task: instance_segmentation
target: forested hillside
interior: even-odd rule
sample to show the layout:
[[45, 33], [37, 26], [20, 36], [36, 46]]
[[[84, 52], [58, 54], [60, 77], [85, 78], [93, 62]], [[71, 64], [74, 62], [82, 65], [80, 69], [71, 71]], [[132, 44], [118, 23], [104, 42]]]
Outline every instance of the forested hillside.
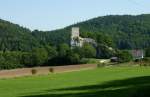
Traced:
[[25, 50], [30, 50], [31, 48], [47, 44], [56, 45], [60, 44], [61, 43], [68, 43], [69, 45], [70, 37], [71, 26], [76, 26], [80, 27], [81, 35], [81, 36], [86, 37], [94, 37], [94, 34], [97, 33], [108, 36], [112, 41], [116, 48], [123, 49], [145, 48], [150, 46], [150, 15], [148, 14], [146, 15], [142, 15], [134, 16], [128, 15], [118, 16], [120, 15], [109, 16], [99, 17], [89, 20], [76, 24], [67, 27], [59, 30], [51, 31], [40, 31], [36, 30], [32, 32], [28, 29], [21, 27], [18, 25], [2, 20], [0, 20], [0, 50]]
[[38, 41], [33, 37], [31, 31], [29, 29], [25, 28], [22, 27], [16, 24], [13, 24], [7, 21], [1, 20], [0, 21], [0, 51], [7, 51], [5, 50], [12, 51], [30, 51], [32, 48], [37, 47], [40, 45]]
[[83, 33], [88, 32], [94, 33], [95, 32], [106, 34], [110, 37], [111, 37], [113, 41], [117, 48], [122, 49], [131, 49], [142, 48], [149, 47], [150, 45], [150, 15], [143, 15], [135, 16], [126, 15], [122, 16], [107, 16], [95, 18], [88, 21], [83, 22], [75, 25], [78, 26], [81, 28], [81, 31], [83, 34], [83, 36], [87, 36]]
[[34, 30], [32, 33], [32, 34], [40, 43], [40, 44], [44, 45], [48, 45], [46, 44], [56, 46], [62, 43], [66, 43], [69, 44], [70, 42], [70, 36], [71, 28], [67, 29], [64, 29], [52, 31], [42, 31]]
[[[122, 62], [126, 61], [130, 61], [132, 57], [128, 51], [119, 51], [123, 49], [127, 50], [132, 49], [146, 49], [146, 57], [150, 57], [150, 20], [150, 15], [143, 15], [133, 16], [129, 15], [117, 16], [119, 15], [109, 16], [99, 17], [69, 26], [65, 28], [57, 30], [51, 31], [39, 31], [37, 30], [31, 31], [28, 29], [12, 23], [8, 22], [9, 21], [0, 20], [0, 69], [9, 69], [21, 67], [28, 67], [48, 65], [65, 65], [70, 64], [87, 63], [81, 59], [88, 58], [103, 58], [101, 59], [110, 58], [116, 56], [120, 58]], [[80, 27], [80, 33], [82, 37], [87, 37], [94, 38], [97, 43], [96, 48], [89, 44], [84, 44], [83, 47], [77, 47], [73, 49], [69, 47], [71, 27], [75, 27], [73, 26]], [[111, 46], [114, 49], [110, 49]]]
[[[55, 41], [58, 41], [58, 36], [60, 40], [64, 42], [67, 42], [69, 39], [68, 35], [70, 30], [72, 26], [76, 26], [80, 27], [81, 35], [84, 37], [93, 37], [94, 35], [94, 33], [100, 33], [103, 35], [105, 35], [112, 39], [113, 42], [116, 47], [120, 49], [134, 49], [145, 48], [150, 46], [150, 15], [148, 14], [144, 15], [140, 15], [136, 16], [126, 15], [121, 16], [117, 15], [111, 16], [98, 17], [90, 20], [73, 25], [70, 26], [60, 30], [53, 31], [49, 33], [46, 32], [47, 39], [53, 43], [55, 43]], [[40, 33], [39, 35], [35, 35], [37, 36], [41, 36]], [[62, 34], [58, 34], [58, 32], [60, 33]], [[44, 34], [43, 32], [42, 34]]]

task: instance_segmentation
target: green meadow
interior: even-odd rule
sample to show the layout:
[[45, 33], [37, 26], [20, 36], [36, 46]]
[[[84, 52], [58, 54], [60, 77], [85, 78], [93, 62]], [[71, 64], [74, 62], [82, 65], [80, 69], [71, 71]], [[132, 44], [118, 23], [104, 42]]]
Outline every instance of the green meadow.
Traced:
[[37, 76], [25, 77], [9, 79], [1, 79], [0, 82], [0, 97], [150, 97], [150, 92], [149, 94], [150, 86], [150, 67], [106, 67], [104, 68], [99, 68], [91, 70], [76, 71], [72, 72], [55, 74], [51, 74], [43, 76]]

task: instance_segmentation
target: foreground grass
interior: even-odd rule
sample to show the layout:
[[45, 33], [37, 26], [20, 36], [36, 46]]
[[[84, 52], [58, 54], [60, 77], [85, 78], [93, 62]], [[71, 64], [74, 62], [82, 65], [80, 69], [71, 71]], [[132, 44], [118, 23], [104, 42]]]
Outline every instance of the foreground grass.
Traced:
[[45, 76], [37, 76], [20, 78], [10, 79], [6, 79], [0, 80], [0, 97], [150, 97], [150, 93], [148, 92], [150, 89], [150, 68], [148, 67], [110, 67], [106, 68], [98, 68], [100, 69], [81, 71], [68, 73], [56, 74], [52, 74]]

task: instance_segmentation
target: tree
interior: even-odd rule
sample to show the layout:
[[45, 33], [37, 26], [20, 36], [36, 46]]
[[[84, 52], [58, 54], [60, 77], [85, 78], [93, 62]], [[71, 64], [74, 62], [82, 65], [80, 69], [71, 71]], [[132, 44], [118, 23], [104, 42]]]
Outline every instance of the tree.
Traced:
[[81, 47], [82, 51], [81, 49], [81, 54], [86, 58], [91, 58], [96, 57], [96, 50], [92, 45], [88, 44], [84, 44], [82, 48]]
[[64, 57], [68, 54], [67, 53], [70, 49], [69, 45], [64, 43], [62, 45], [61, 43], [58, 47], [58, 51], [59, 57]]
[[113, 48], [100, 44], [98, 44], [97, 47], [97, 58], [101, 58], [106, 59], [112, 57], [114, 54], [115, 56], [115, 50]]
[[67, 55], [66, 57], [69, 62], [69, 64], [76, 64], [80, 63], [81, 58], [80, 55], [75, 52], [72, 51], [74, 50], [70, 50]]
[[3, 52], [0, 52], [0, 69], [4, 69], [4, 64], [5, 60], [3, 56]]
[[17, 52], [13, 51], [15, 52], [5, 51], [7, 52], [1, 52], [0, 58], [1, 56], [0, 60], [1, 59], [0, 65], [1, 69], [12, 69], [16, 68], [23, 67], [23, 64], [21, 64], [21, 52]]
[[117, 56], [119, 59], [119, 61], [120, 63], [127, 62], [131, 61], [133, 59], [131, 54], [127, 51], [123, 50], [124, 51], [118, 51]]
[[34, 49], [33, 49], [32, 53], [32, 57], [34, 65], [35, 66], [44, 65], [44, 64], [48, 59], [48, 52], [43, 48], [36, 48]]
[[58, 54], [58, 53], [55, 47], [54, 47], [47, 45], [46, 44], [45, 48], [48, 53], [48, 58], [49, 60], [57, 56]]
[[33, 58], [32, 53], [27, 52], [23, 52], [21, 62], [25, 67], [33, 67], [34, 66], [34, 62]]
[[100, 33], [96, 33], [95, 38], [95, 39], [98, 44], [102, 44], [106, 46], [113, 47], [114, 47], [114, 44], [111, 38], [107, 35]]

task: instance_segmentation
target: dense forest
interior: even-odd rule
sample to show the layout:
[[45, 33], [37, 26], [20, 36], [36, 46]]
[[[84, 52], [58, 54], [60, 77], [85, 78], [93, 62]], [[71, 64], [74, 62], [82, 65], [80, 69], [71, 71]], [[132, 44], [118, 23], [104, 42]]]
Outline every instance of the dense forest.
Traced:
[[[36, 32], [32, 34], [41, 41], [47, 43], [47, 41], [53, 43], [51, 44], [56, 44], [61, 42], [65, 42], [68, 43], [70, 31], [71, 27], [75, 26], [80, 27], [81, 36], [86, 37], [92, 37], [93, 34], [98, 33], [103, 34], [101, 35], [106, 35], [110, 38], [111, 38], [116, 48], [123, 49], [141, 49], [146, 48], [150, 46], [150, 15], [148, 14], [144, 14], [146, 15], [139, 15], [135, 16], [127, 15], [118, 16], [120, 15], [108, 16], [99, 17], [92, 19], [79, 23], [69, 26], [63, 29], [52, 31], [46, 32], [42, 33], [44, 32], [34, 31]], [[35, 33], [38, 32], [40, 33]], [[58, 39], [59, 36], [59, 41]]]
[[35, 40], [35, 37], [33, 37], [30, 30], [19, 26], [20, 25], [10, 23], [10, 22], [2, 20], [0, 20], [0, 50], [3, 51], [7, 50], [12, 51], [27, 51], [31, 50], [33, 47], [37, 47], [41, 45], [39, 43], [36, 38]]
[[93, 38], [95, 33], [99, 33], [103, 35], [108, 36], [112, 41], [115, 47], [121, 49], [128, 49], [145, 48], [150, 46], [150, 17], [149, 13], [144, 15], [140, 15], [136, 16], [126, 15], [119, 16], [119, 15], [99, 17], [75, 24], [62, 29], [51, 31], [39, 31], [37, 30], [31, 31], [28, 29], [20, 26], [16, 24], [13, 24], [9, 22], [2, 20], [0, 20], [0, 50], [22, 51], [28, 51], [35, 47], [39, 47], [46, 44], [51, 45], [55, 45], [55, 46], [61, 43], [65, 43], [69, 44], [71, 27], [75, 26], [80, 27], [81, 36], [84, 37], [91, 37]]
[[[52, 31], [40, 31], [36, 30], [32, 31], [28, 29], [4, 20], [0, 20], [0, 69], [8, 69], [20, 67], [28, 67], [46, 65], [54, 65], [69, 64], [73, 64], [82, 63], [81, 59], [86, 57], [89, 58], [109, 58], [113, 56], [122, 55], [119, 50], [140, 49], [146, 49], [148, 54], [146, 55], [150, 55], [148, 51], [150, 46], [150, 17], [149, 13], [144, 15], [139, 15], [135, 16], [127, 15], [120, 15], [106, 16], [94, 18], [86, 21], [71, 25], [67, 27], [60, 29]], [[89, 44], [85, 44], [83, 47], [79, 48], [79, 47], [72, 49], [70, 49], [70, 36], [71, 28], [75, 26], [76, 27], [80, 27], [80, 33], [82, 37], [87, 37], [95, 39], [97, 43], [98, 44], [96, 48]], [[115, 49], [111, 50], [107, 47], [111, 47]]]

